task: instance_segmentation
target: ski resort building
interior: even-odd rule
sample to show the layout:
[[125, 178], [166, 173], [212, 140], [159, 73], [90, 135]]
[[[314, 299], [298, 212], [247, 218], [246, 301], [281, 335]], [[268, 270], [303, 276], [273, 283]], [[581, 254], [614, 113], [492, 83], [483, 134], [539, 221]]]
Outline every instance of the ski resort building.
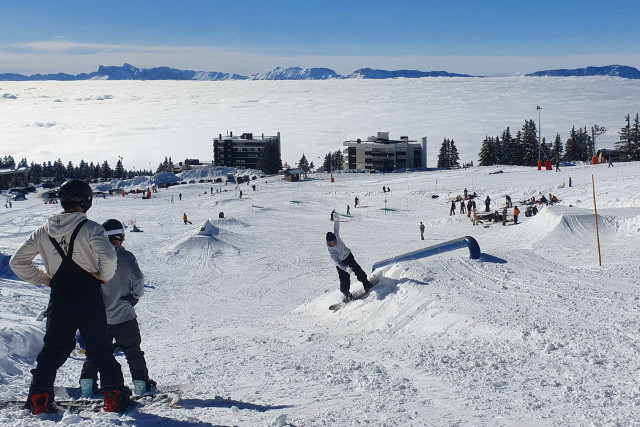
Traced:
[[235, 137], [231, 131], [226, 137], [219, 134], [218, 138], [213, 138], [214, 166], [223, 166], [241, 168], [250, 168], [257, 169], [258, 160], [266, 144], [271, 143], [275, 143], [278, 153], [280, 157], [280, 132], [275, 136], [265, 136], [264, 133], [258, 137], [254, 137], [253, 133], [244, 133]]
[[28, 175], [29, 167], [21, 167], [16, 169], [0, 169], [0, 189], [8, 189], [13, 184], [15, 180], [22, 180], [26, 185]]
[[415, 140], [409, 140], [408, 136], [402, 136], [397, 140], [389, 140], [389, 132], [378, 132], [376, 136], [368, 137], [365, 142], [360, 139], [343, 142], [345, 159], [348, 169], [353, 169], [387, 171], [399, 171], [410, 169], [426, 170], [427, 160], [427, 137], [422, 137], [420, 144]]

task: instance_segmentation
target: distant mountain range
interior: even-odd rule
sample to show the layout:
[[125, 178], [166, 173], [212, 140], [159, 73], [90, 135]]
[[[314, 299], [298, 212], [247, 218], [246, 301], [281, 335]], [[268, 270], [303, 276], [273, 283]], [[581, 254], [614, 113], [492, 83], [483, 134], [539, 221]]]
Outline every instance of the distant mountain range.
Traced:
[[[184, 70], [162, 67], [142, 69], [126, 63], [122, 66], [100, 66], [96, 72], [73, 75], [64, 73], [48, 74], [34, 74], [29, 76], [13, 73], [0, 74], [0, 81], [45, 81], [49, 80], [60, 81], [93, 80], [194, 80], [209, 81], [232, 80], [316, 80], [339, 79], [381, 79], [404, 78], [437, 77], [484, 77], [438, 71], [398, 70], [392, 71], [363, 68], [343, 76], [328, 68], [317, 68], [303, 69], [299, 67], [282, 68], [278, 67], [271, 71], [245, 76], [231, 73]], [[590, 67], [575, 69], [563, 69], [540, 71], [526, 75], [535, 77], [546, 76], [613, 76], [631, 79], [640, 79], [640, 70], [629, 66], [611, 65], [602, 67]]]

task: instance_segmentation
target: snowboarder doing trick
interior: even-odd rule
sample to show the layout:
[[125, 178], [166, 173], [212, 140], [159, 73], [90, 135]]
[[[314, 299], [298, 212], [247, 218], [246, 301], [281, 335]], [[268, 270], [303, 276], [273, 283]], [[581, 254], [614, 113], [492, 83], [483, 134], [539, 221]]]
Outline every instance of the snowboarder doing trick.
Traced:
[[350, 250], [341, 239], [339, 233], [340, 226], [338, 213], [334, 210], [331, 214], [331, 219], [334, 223], [334, 232], [327, 232], [326, 236], [327, 246], [331, 259], [335, 262], [340, 281], [340, 290], [344, 295], [344, 301], [346, 302], [353, 299], [350, 289], [350, 276], [351, 272], [355, 273], [358, 280], [363, 284], [365, 292], [368, 292], [372, 285], [369, 281], [366, 274], [354, 258]]
[[[57, 371], [64, 363], [75, 346], [76, 330], [80, 330], [86, 344], [87, 356], [93, 359], [100, 373], [104, 397], [104, 411], [124, 411], [129, 406], [131, 390], [124, 383], [121, 367], [113, 355], [113, 348], [107, 337], [107, 322], [101, 286], [114, 276], [116, 269], [116, 253], [100, 224], [87, 219], [86, 213], [92, 204], [92, 189], [86, 182], [79, 180], [69, 180], [60, 187], [59, 198], [64, 212], [51, 215], [45, 224], [33, 232], [30, 236], [16, 251], [10, 261], [10, 266], [16, 275], [32, 284], [43, 284], [51, 288], [44, 345], [37, 357], [36, 368], [31, 371], [33, 376], [25, 406], [33, 414], [58, 412], [54, 399], [54, 383]], [[38, 268], [32, 261], [37, 255], [41, 256], [46, 272]]]
[[[124, 227], [121, 222], [115, 219], [110, 219], [102, 224], [112, 245], [114, 246], [117, 257], [117, 267], [115, 276], [103, 287], [103, 298], [106, 309], [108, 338], [116, 341], [116, 345], [123, 351], [127, 360], [133, 381], [135, 394], [139, 395], [155, 390], [156, 383], [149, 378], [144, 353], [140, 348], [141, 340], [140, 332], [134, 307], [142, 296], [144, 292], [144, 277], [139, 267], [135, 256], [121, 245], [125, 239]], [[82, 397], [90, 398], [94, 395], [97, 388], [97, 367], [92, 358], [88, 356], [82, 368], [81, 381]]]

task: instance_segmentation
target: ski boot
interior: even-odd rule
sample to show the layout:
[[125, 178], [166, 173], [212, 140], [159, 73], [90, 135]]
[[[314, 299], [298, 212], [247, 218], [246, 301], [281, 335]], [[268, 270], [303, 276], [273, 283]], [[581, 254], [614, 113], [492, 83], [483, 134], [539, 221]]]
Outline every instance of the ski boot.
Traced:
[[104, 400], [104, 410], [107, 412], [122, 412], [126, 410], [131, 402], [130, 398], [131, 394], [131, 390], [128, 387], [123, 386], [116, 388], [103, 390]]
[[29, 395], [24, 407], [25, 409], [29, 409], [34, 416], [41, 413], [57, 413], [57, 407], [54, 401], [53, 395], [47, 392], [37, 393], [39, 394], [34, 393]]
[[157, 383], [150, 379], [145, 380], [147, 381], [141, 380], [133, 380], [134, 390], [134, 394], [138, 396], [142, 395], [146, 393], [153, 393], [157, 391], [156, 387]]
[[343, 301], [345, 303], [352, 301], [354, 299], [352, 294], [350, 292], [346, 292], [348, 293], [344, 294]]
[[97, 380], [92, 379], [88, 378], [81, 378], [80, 383], [81, 393], [80, 398], [87, 399], [93, 398], [98, 392]]

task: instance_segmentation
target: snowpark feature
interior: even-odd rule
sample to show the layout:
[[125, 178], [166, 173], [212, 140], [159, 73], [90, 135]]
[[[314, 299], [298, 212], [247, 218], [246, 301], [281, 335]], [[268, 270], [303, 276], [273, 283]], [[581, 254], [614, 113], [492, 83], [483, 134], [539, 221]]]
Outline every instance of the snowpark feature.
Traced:
[[457, 249], [462, 248], [466, 246], [469, 250], [471, 259], [478, 259], [481, 254], [480, 248], [478, 243], [472, 236], [465, 236], [465, 237], [444, 242], [421, 249], [379, 261], [373, 264], [372, 271], [374, 271], [379, 268], [390, 264], [394, 264], [405, 261], [415, 260]]
[[[181, 185], [154, 192], [151, 203], [133, 195], [99, 198], [87, 215], [97, 221], [134, 218], [144, 233], [127, 232], [124, 246], [135, 254], [146, 278], [145, 294], [136, 307], [150, 374], [161, 386], [194, 382], [194, 389], [184, 394], [177, 410], [159, 402], [118, 414], [100, 412], [33, 416], [24, 410], [0, 410], [0, 424], [16, 426], [72, 424], [100, 425], [443, 425], [630, 425], [640, 418], [637, 402], [640, 278], [637, 244], [640, 233], [640, 163], [566, 167], [562, 173], [538, 172], [535, 168], [503, 167], [497, 176], [492, 168], [393, 174], [335, 174], [335, 184], [323, 173], [295, 185], [271, 178], [245, 201], [230, 191], [210, 194], [210, 184]], [[42, 343], [44, 324], [35, 317], [47, 306], [48, 288], [27, 285], [7, 271], [0, 263], [0, 401], [25, 398], [32, 368]], [[366, 297], [331, 313], [326, 307], [340, 300], [338, 278], [325, 246], [329, 212], [352, 201], [357, 194], [362, 203], [341, 227], [341, 235], [365, 270], [379, 260], [450, 240], [454, 236], [473, 235], [483, 249], [480, 258], [471, 260], [467, 251], [453, 251], [378, 268], [379, 280]], [[516, 204], [539, 193], [558, 195], [560, 205], [540, 207], [540, 212], [517, 226], [492, 224], [487, 228], [472, 225], [466, 215], [449, 216], [448, 199], [467, 189], [500, 201], [508, 193]], [[0, 211], [0, 261], [7, 258], [60, 205], [43, 205], [38, 196]], [[76, 351], [58, 372], [56, 386], [77, 387], [83, 355]], [[603, 266], [597, 266], [591, 175], [595, 176]], [[386, 197], [398, 210], [389, 216], [380, 211]], [[218, 235], [198, 235], [205, 222], [219, 230]], [[425, 241], [419, 240], [419, 221], [425, 223]], [[195, 225], [184, 226], [182, 213], [187, 212]], [[123, 356], [118, 357], [130, 387], [130, 379]], [[302, 204], [290, 204], [292, 187]], [[389, 185], [394, 191], [383, 196], [380, 186]], [[561, 188], [570, 175], [574, 186]], [[210, 219], [224, 210], [226, 219]], [[362, 290], [354, 279], [353, 290]]]

